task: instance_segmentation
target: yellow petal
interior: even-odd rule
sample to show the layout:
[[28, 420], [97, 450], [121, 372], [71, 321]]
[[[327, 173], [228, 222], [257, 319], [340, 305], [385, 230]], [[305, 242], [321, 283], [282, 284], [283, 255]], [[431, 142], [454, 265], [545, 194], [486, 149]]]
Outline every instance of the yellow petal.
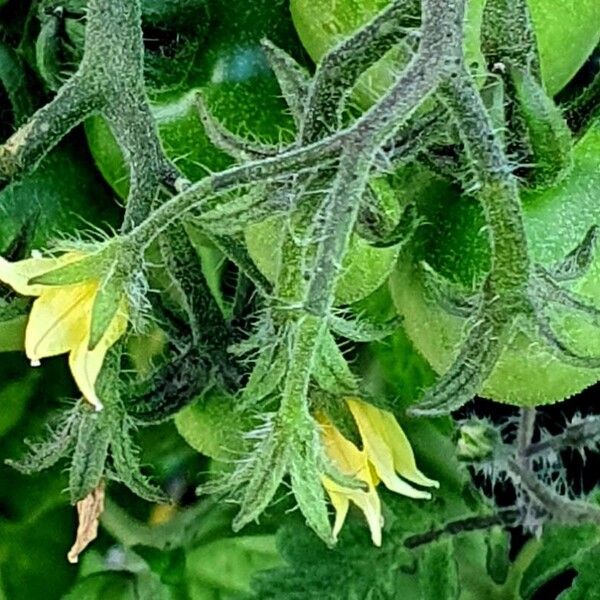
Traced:
[[371, 471], [368, 462], [366, 454], [362, 452], [349, 440], [345, 438], [337, 428], [326, 422], [321, 422], [322, 432], [322, 439], [328, 456], [341, 473], [345, 475], [352, 476], [370, 484], [374, 484]]
[[351, 500], [365, 515], [370, 532], [373, 544], [377, 546], [381, 546], [382, 540], [382, 533], [383, 519], [381, 513], [381, 505], [379, 497], [374, 486], [369, 486], [369, 490], [365, 491], [347, 488], [341, 486], [324, 476], [322, 482], [330, 498], [336, 512], [336, 517], [333, 530], [334, 539], [336, 539], [345, 521]]
[[[89, 326], [86, 331], [86, 335], [78, 345], [72, 349], [69, 358], [69, 364], [76, 383], [85, 398], [98, 410], [102, 410], [102, 404], [94, 388], [108, 349], [125, 333], [127, 326], [127, 315], [124, 309], [120, 309], [115, 316], [98, 344], [92, 351], [88, 350], [89, 332]], [[124, 300], [121, 306], [125, 306]]]
[[45, 288], [38, 299], [33, 303], [27, 326], [25, 344], [27, 356], [33, 361], [38, 361], [42, 358], [65, 353], [78, 346], [85, 339], [90, 326], [92, 304], [98, 287], [97, 283], [88, 283], [73, 286], [50, 288]]
[[344, 524], [349, 508], [350, 502], [348, 496], [345, 494], [334, 491], [332, 482], [325, 477], [322, 477], [322, 482], [330, 498], [336, 514], [333, 530], [333, 537], [336, 542], [338, 537], [338, 536]]
[[390, 490], [414, 498], [430, 498], [430, 494], [416, 489], [398, 477], [396, 471], [410, 481], [425, 486], [438, 486], [436, 482], [424, 476], [417, 468], [411, 446], [403, 431], [392, 414], [356, 399], [348, 399], [348, 405], [358, 426], [363, 443], [364, 449], [378, 476]]
[[12, 287], [14, 291], [21, 295], [32, 296], [39, 296], [47, 286], [39, 285], [28, 285], [29, 280], [42, 274], [80, 259], [82, 255], [81, 253], [70, 252], [56, 258], [48, 257], [32, 258], [14, 262], [7, 261], [0, 257], [0, 281]]
[[360, 451], [353, 443], [345, 438], [338, 429], [326, 422], [322, 424], [322, 438], [328, 456], [339, 471], [344, 474], [355, 477], [368, 485], [368, 491], [349, 488], [343, 486], [325, 476], [321, 477], [323, 484], [330, 497], [336, 513], [336, 518], [333, 530], [334, 538], [338, 535], [345, 520], [348, 510], [349, 502], [353, 502], [365, 515], [371, 534], [372, 541], [377, 547], [381, 545], [381, 531], [383, 523], [380, 500], [375, 487], [376, 482], [371, 471], [368, 460], [365, 453]]

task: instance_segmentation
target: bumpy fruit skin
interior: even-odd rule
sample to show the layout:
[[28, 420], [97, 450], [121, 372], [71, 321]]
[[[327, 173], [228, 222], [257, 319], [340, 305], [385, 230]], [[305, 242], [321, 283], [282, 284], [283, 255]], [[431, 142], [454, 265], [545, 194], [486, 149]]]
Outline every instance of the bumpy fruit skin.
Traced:
[[[560, 91], [582, 65], [600, 39], [600, 2], [596, 0], [528, 0], [536, 30], [544, 79], [548, 92], [552, 95]], [[295, 26], [308, 53], [316, 61], [341, 38], [350, 34], [389, 4], [389, 0], [289, 0]], [[369, 71], [367, 79], [363, 79], [363, 89], [360, 95], [361, 99], [365, 99], [369, 90], [376, 96], [389, 87], [393, 77], [393, 59], [386, 57], [379, 65]], [[469, 64], [481, 61], [478, 55], [478, 39], [483, 0], [471, 0], [468, 4], [468, 22], [466, 46]]]
[[[290, 19], [287, 0], [210, 0], [207, 4], [207, 13], [210, 19], [209, 33], [197, 48], [190, 64], [183, 65], [187, 74], [176, 86], [169, 85], [166, 89], [158, 84], [161, 77], [157, 63], [147, 82], [153, 112], [166, 153], [190, 180], [198, 180], [211, 171], [222, 169], [232, 162], [212, 145], [202, 126], [195, 103], [197, 92], [201, 92], [212, 114], [229, 129], [249, 139], [259, 139], [273, 143], [290, 136], [293, 126], [291, 118], [281, 97], [281, 92], [260, 45], [261, 39], [266, 38], [297, 56], [300, 51], [300, 45]], [[119, 148], [104, 120], [95, 117], [86, 123], [88, 142], [95, 160], [104, 177], [121, 197], [126, 197], [128, 185], [128, 173]], [[182, 71], [175, 58], [171, 62], [164, 61], [164, 79], [172, 79], [171, 71]]]
[[[474, 199], [466, 197], [456, 198], [449, 190], [447, 194], [420, 207], [430, 225], [422, 229], [410, 256], [402, 257], [391, 280], [393, 298], [399, 312], [404, 318], [404, 325], [415, 346], [438, 372], [442, 373], [450, 366], [464, 334], [465, 321], [445, 313], [426, 290], [419, 261], [425, 260], [440, 274], [470, 290], [482, 279], [489, 267], [490, 255], [481, 210]], [[557, 263], [582, 240], [591, 226], [600, 223], [600, 122], [597, 122], [576, 145], [573, 171], [564, 181], [548, 189], [523, 193], [525, 225], [533, 260], [547, 266]], [[518, 333], [505, 351], [485, 385], [481, 395], [486, 398], [523, 406], [556, 402], [575, 394], [596, 382], [600, 376], [600, 371], [578, 368], [565, 364], [549, 353], [544, 341]], [[582, 316], [553, 311], [553, 321], [558, 332], [574, 350], [587, 355], [600, 356], [600, 331]], [[582, 295], [591, 303], [600, 305], [600, 253], [598, 253], [584, 278], [566, 286]]]

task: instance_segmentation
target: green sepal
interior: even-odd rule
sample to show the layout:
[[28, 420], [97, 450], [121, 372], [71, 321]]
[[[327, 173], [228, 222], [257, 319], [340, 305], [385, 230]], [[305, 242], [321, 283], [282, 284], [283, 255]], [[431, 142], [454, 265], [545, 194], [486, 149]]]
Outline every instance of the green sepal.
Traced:
[[505, 141], [506, 117], [506, 93], [504, 81], [500, 76], [495, 76], [490, 78], [481, 92], [482, 99], [486, 107], [491, 120], [494, 131], [500, 140]]
[[52, 467], [70, 452], [75, 442], [82, 413], [77, 405], [74, 409], [69, 409], [62, 417], [56, 426], [50, 428], [46, 438], [41, 441], [26, 441], [29, 448], [27, 454], [16, 460], [6, 460], [6, 464], [25, 474], [34, 474]]
[[142, 474], [139, 454], [139, 450], [134, 446], [131, 436], [131, 426], [124, 417], [119, 431], [113, 436], [111, 444], [111, 457], [115, 472], [115, 479], [125, 485], [138, 496], [149, 502], [158, 503], [164, 503], [169, 501], [168, 495], [150, 481], [147, 477]]
[[308, 74], [305, 69], [296, 62], [288, 53], [274, 45], [268, 40], [262, 40], [262, 46], [268, 61], [279, 83], [283, 96], [287, 103], [295, 122], [296, 126], [300, 129], [304, 116], [310, 80]]
[[59, 286], [76, 284], [102, 277], [114, 255], [114, 249], [111, 247], [81, 257], [81, 259], [72, 261], [65, 265], [51, 270], [32, 278], [28, 282], [29, 285], [36, 285]]
[[64, 81], [60, 74], [62, 70], [61, 59], [61, 42], [59, 37], [62, 17], [59, 13], [58, 9], [51, 14], [47, 15], [40, 27], [40, 32], [35, 42], [36, 65], [39, 73], [44, 81], [50, 89], [55, 90], [59, 88]]
[[588, 229], [582, 241], [560, 261], [549, 267], [549, 274], [554, 280], [559, 282], [572, 281], [582, 277], [587, 273], [590, 268], [595, 257], [598, 244], [598, 238], [600, 234], [600, 229], [596, 224]]
[[240, 508], [232, 523], [233, 531], [240, 531], [244, 526], [258, 518], [272, 500], [283, 478], [288, 466], [290, 446], [278, 430], [272, 429], [257, 445], [247, 460], [243, 475], [247, 482], [240, 503]]
[[505, 583], [508, 575], [510, 564], [509, 554], [510, 546], [510, 539], [507, 531], [500, 527], [495, 527], [490, 530], [486, 539], [487, 547], [487, 554], [486, 558], [487, 570], [491, 578], [496, 584], [501, 585]]
[[294, 496], [302, 513], [306, 520], [308, 526], [330, 547], [334, 542], [331, 526], [329, 521], [327, 504], [323, 487], [321, 481], [321, 475], [323, 471], [321, 449], [316, 424], [312, 427], [308, 427], [309, 419], [307, 425], [296, 432], [290, 459], [289, 469]]
[[273, 155], [277, 152], [277, 148], [264, 144], [264, 145], [247, 140], [237, 135], [230, 131], [224, 126], [212, 115], [202, 94], [198, 91], [195, 96], [196, 104], [200, 119], [204, 127], [206, 134], [214, 146], [236, 160], [241, 162], [249, 160]]
[[248, 382], [242, 392], [242, 401], [244, 405], [255, 405], [272, 394], [280, 384], [284, 377], [287, 365], [287, 354], [284, 348], [280, 347], [280, 344], [271, 344], [270, 346], [261, 351], [251, 373]]
[[71, 501], [74, 504], [85, 497], [98, 486], [103, 476], [111, 437], [111, 433], [105, 421], [106, 415], [106, 410], [99, 412], [94, 411], [91, 407], [84, 406], [77, 431], [77, 437], [69, 471], [69, 490]]
[[312, 373], [315, 380], [321, 389], [334, 395], [346, 394], [348, 395], [357, 393], [357, 381], [341, 351], [330, 333], [325, 333], [321, 338]]
[[401, 317], [395, 317], [384, 322], [379, 322], [371, 321], [365, 314], [356, 318], [352, 318], [335, 316], [330, 316], [330, 326], [332, 331], [336, 334], [346, 339], [359, 343], [366, 343], [383, 340], [393, 334], [401, 325]]
[[99, 343], [115, 317], [120, 307], [123, 296], [123, 286], [124, 282], [121, 276], [113, 275], [103, 281], [97, 292], [93, 303], [90, 330], [90, 336], [88, 344], [88, 350], [92, 351]]
[[421, 261], [420, 265], [425, 289], [429, 297], [438, 304], [445, 311], [449, 314], [460, 317], [467, 318], [473, 315], [477, 308], [477, 296], [463, 286], [451, 281], [439, 273], [430, 265], [425, 261]]
[[209, 238], [238, 268], [260, 291], [263, 296], [269, 296], [272, 289], [272, 285], [264, 276], [256, 266], [249, 254], [243, 242], [235, 236], [214, 235], [206, 234]]
[[573, 163], [572, 151], [573, 143], [571, 132], [561, 111], [545, 91], [542, 86], [530, 72], [513, 69], [510, 73], [517, 103], [517, 111], [525, 126], [532, 155], [534, 179], [533, 184], [537, 187], [548, 187], [563, 179], [569, 171]]

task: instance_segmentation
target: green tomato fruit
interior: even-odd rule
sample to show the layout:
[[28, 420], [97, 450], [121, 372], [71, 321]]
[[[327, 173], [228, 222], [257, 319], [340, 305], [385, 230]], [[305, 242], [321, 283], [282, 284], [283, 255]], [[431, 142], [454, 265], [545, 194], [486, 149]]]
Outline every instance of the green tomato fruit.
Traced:
[[[335, 293], [335, 305], [350, 305], [369, 295], [385, 282], [394, 267], [399, 252], [397, 247], [381, 248], [374, 247], [355, 233], [351, 239], [349, 248], [342, 265], [342, 271], [337, 283]], [[245, 240], [250, 255], [262, 274], [273, 283], [277, 273], [277, 254], [276, 249], [281, 247], [288, 225], [285, 216], [274, 216], [260, 223], [248, 227], [245, 232]], [[371, 182], [372, 188], [378, 196], [390, 221], [396, 223], [400, 216], [401, 193], [397, 192], [382, 177]]]
[[[294, 124], [281, 97], [281, 92], [260, 45], [261, 39], [266, 38], [293, 54], [298, 54], [300, 47], [290, 19], [286, 0], [232, 0], [211, 0], [204, 3], [210, 19], [210, 35], [205, 35], [189, 57], [185, 48], [179, 48], [171, 60], [161, 62], [156, 55], [163, 51], [154, 47], [145, 51], [151, 58], [152, 71], [146, 70], [146, 80], [153, 112], [166, 153], [188, 178], [195, 181], [212, 171], [222, 169], [231, 163], [230, 159], [212, 145], [204, 130], [195, 103], [196, 95], [200, 90], [210, 111], [223, 125], [241, 136], [273, 143], [290, 136]], [[102, 174], [120, 196], [125, 198], [128, 187], [128, 171], [119, 148], [106, 122], [97, 116], [86, 123], [86, 132], [90, 148]], [[166, 23], [161, 30], [165, 37], [178, 32]]]
[[[600, 39], [600, 3], [596, 0], [529, 0], [530, 8], [536, 31], [544, 80], [549, 93], [554, 95], [566, 84], [583, 64]], [[303, 43], [313, 60], [317, 61], [341, 39], [349, 35], [389, 4], [389, 0], [289, 0], [294, 23]], [[366, 73], [359, 90], [359, 102], [371, 101], [388, 88], [392, 82], [396, 65], [392, 56], [387, 56]], [[479, 49], [479, 35], [484, 2], [480, 0], [470, 0], [468, 7], [466, 50], [469, 64], [482, 64]]]
[[[484, 220], [479, 204], [469, 197], [458, 198], [450, 190], [434, 202], [420, 206], [429, 225], [421, 228], [411, 256], [400, 260], [398, 268], [391, 278], [393, 295], [398, 310], [404, 318], [404, 326], [416, 347], [440, 374], [450, 366], [463, 337], [464, 320], [451, 316], [442, 309], [425, 289], [423, 270], [417, 265], [424, 260], [440, 274], [470, 291], [489, 272], [490, 252], [484, 227]], [[578, 245], [592, 226], [600, 223], [600, 121], [575, 145], [574, 166], [570, 175], [558, 185], [545, 190], [523, 192], [524, 218], [532, 260], [543, 265], [556, 264]], [[486, 398], [523, 406], [531, 406], [559, 401], [579, 392], [597, 381], [600, 376], [600, 371], [577, 368], [566, 364], [550, 353], [543, 340], [517, 333], [502, 355], [480, 394]], [[576, 351], [582, 354], [596, 356], [600, 355], [600, 330], [580, 315], [561, 311], [552, 312], [553, 322], [560, 336]], [[598, 306], [600, 295], [600, 254], [583, 278], [571, 285], [571, 289]]]

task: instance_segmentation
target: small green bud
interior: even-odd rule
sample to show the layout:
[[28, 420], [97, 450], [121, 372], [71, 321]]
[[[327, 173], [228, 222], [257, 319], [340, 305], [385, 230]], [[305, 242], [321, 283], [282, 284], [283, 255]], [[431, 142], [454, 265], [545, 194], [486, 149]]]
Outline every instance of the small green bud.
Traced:
[[459, 432], [459, 438], [457, 444], [457, 455], [460, 460], [471, 462], [480, 461], [485, 459], [492, 455], [494, 449], [500, 441], [498, 433], [487, 424], [480, 421], [471, 421], [461, 426]]

